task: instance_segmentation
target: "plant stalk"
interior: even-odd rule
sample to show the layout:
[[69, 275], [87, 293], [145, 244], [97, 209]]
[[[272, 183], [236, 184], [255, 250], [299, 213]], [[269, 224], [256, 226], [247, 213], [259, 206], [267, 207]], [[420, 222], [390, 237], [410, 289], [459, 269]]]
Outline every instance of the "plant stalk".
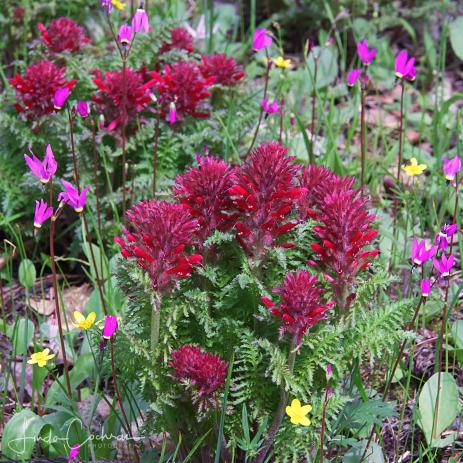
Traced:
[[157, 168], [158, 146], [159, 138], [160, 116], [160, 108], [158, 107], [156, 123], [155, 130], [155, 141], [154, 148], [153, 169], [153, 199], [157, 198], [156, 197], [156, 188]]
[[366, 135], [365, 112], [365, 108], [366, 92], [362, 85], [361, 94], [361, 135], [360, 139], [361, 143], [361, 191], [363, 195], [364, 190], [365, 178], [365, 169], [366, 147]]
[[316, 104], [316, 99], [317, 93], [316, 86], [318, 70], [318, 57], [315, 57], [315, 53], [313, 51], [314, 59], [314, 77], [313, 81], [312, 102], [311, 125], [311, 137], [310, 142], [309, 161], [310, 165], [314, 163], [314, 153], [315, 131], [315, 126]]

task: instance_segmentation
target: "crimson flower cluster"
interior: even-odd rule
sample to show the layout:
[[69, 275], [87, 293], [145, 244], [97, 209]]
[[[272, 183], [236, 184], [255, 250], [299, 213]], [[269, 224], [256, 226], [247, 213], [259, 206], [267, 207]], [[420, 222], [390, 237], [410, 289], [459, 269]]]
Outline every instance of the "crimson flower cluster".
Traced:
[[42, 23], [38, 23], [38, 28], [41, 33], [42, 40], [49, 50], [55, 53], [59, 53], [64, 51], [75, 52], [79, 50], [83, 45], [89, 41], [85, 36], [83, 28], [73, 21], [71, 18], [61, 17], [51, 21], [46, 28]]
[[176, 183], [173, 188], [174, 195], [180, 203], [184, 204], [192, 216], [198, 220], [199, 227], [197, 233], [200, 243], [204, 242], [216, 229], [221, 230], [229, 228], [233, 225], [232, 221], [233, 217], [229, 212], [231, 204], [228, 191], [232, 185], [231, 180], [232, 169], [229, 163], [211, 156], [207, 156], [203, 158], [198, 157], [198, 167], [190, 167], [183, 175], [179, 175], [176, 179]]
[[122, 71], [108, 71], [103, 75], [100, 70], [93, 71], [94, 77], [93, 81], [98, 88], [98, 90], [92, 99], [104, 116], [107, 130], [111, 131], [122, 124], [127, 125], [130, 121], [134, 120], [137, 114], [142, 111], [151, 100], [150, 93], [150, 88], [155, 84], [154, 80], [150, 80], [145, 83], [142, 74], [133, 69], [127, 68], [124, 75]]
[[198, 254], [188, 254], [185, 248], [195, 243], [195, 236], [198, 226], [197, 220], [191, 216], [183, 205], [154, 200], [147, 200], [132, 206], [127, 213], [128, 229], [124, 231], [124, 239], [116, 236], [115, 241], [122, 247], [121, 254], [128, 259], [134, 259], [140, 267], [146, 270], [151, 280], [152, 285], [159, 295], [163, 296], [171, 290], [177, 280], [189, 277], [194, 267], [202, 263], [202, 256]]
[[193, 39], [190, 33], [183, 27], [178, 27], [170, 30], [170, 41], [168, 42], [164, 41], [160, 49], [160, 53], [163, 54], [170, 51], [175, 49], [187, 51], [185, 52], [190, 53], [194, 50], [193, 43]]
[[297, 225], [297, 221], [287, 219], [288, 215], [292, 212], [297, 204], [297, 200], [303, 195], [304, 190], [296, 185], [296, 177], [299, 169], [298, 165], [293, 163], [294, 157], [287, 156], [288, 149], [276, 142], [272, 141], [254, 149], [245, 163], [232, 174], [233, 186], [228, 190], [238, 216], [238, 221], [234, 224], [237, 231], [237, 238], [246, 253], [258, 259], [262, 257], [268, 248], [274, 246], [291, 247], [292, 243], [276, 244], [278, 239], [287, 233]]
[[326, 319], [325, 313], [335, 304], [332, 302], [324, 302], [322, 296], [324, 289], [319, 286], [317, 277], [312, 275], [306, 271], [298, 271], [295, 273], [288, 273], [282, 284], [274, 288], [272, 292], [279, 295], [282, 301], [279, 305], [274, 304], [270, 299], [262, 296], [262, 301], [270, 311], [274, 315], [280, 318], [284, 322], [279, 331], [282, 335], [286, 333], [294, 337], [296, 344], [300, 344], [303, 336], [307, 330], [321, 320]]
[[191, 61], [177, 62], [170, 65], [165, 65], [161, 73], [155, 72], [151, 72], [155, 87], [158, 93], [163, 116], [169, 113], [171, 103], [175, 104], [177, 119], [182, 120], [187, 115], [197, 118], [208, 118], [210, 115], [204, 105], [206, 99], [210, 97], [209, 87], [214, 83], [214, 78], [210, 77], [206, 78], [202, 76], [200, 69], [196, 63]]
[[27, 119], [31, 120], [53, 112], [53, 97], [58, 89], [66, 87], [71, 90], [77, 81], [74, 80], [68, 81], [65, 77], [66, 68], [59, 68], [53, 63], [47, 60], [43, 60], [32, 64], [25, 70], [24, 77], [18, 73], [10, 79], [10, 83], [15, 89], [18, 102], [15, 106], [18, 111], [25, 114]]
[[236, 84], [246, 76], [242, 66], [237, 63], [234, 58], [230, 57], [225, 54], [212, 54], [202, 56], [202, 63], [200, 67], [203, 76], [207, 78], [214, 77], [215, 83], [225, 86], [231, 86]]
[[228, 362], [222, 360], [220, 356], [214, 355], [207, 352], [202, 352], [198, 346], [190, 345], [183, 345], [171, 354], [172, 359], [168, 364], [175, 370], [174, 377], [179, 381], [188, 383], [194, 385], [200, 397], [210, 397], [220, 388], [224, 385], [228, 367]]

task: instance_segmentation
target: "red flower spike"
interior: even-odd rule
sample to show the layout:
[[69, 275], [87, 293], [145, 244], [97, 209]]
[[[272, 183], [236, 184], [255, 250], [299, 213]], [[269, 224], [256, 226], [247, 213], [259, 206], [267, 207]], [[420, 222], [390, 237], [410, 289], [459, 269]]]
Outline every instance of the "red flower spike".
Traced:
[[203, 242], [217, 229], [222, 231], [230, 228], [233, 224], [232, 220], [233, 216], [228, 212], [231, 208], [231, 202], [228, 193], [231, 183], [231, 166], [226, 162], [211, 156], [203, 158], [198, 157], [198, 167], [190, 167], [184, 174], [177, 177], [173, 190], [175, 196], [189, 211], [191, 215], [198, 219], [199, 226], [196, 233], [201, 243]]
[[280, 329], [281, 334], [288, 334], [295, 339], [297, 344], [300, 343], [305, 332], [319, 321], [325, 319], [325, 312], [331, 309], [333, 303], [325, 303], [322, 298], [323, 288], [319, 286], [317, 277], [312, 275], [306, 271], [297, 271], [299, 272], [287, 274], [282, 284], [274, 288], [273, 292], [281, 297], [281, 303], [277, 306], [271, 306], [271, 313], [282, 319], [284, 323]]
[[172, 360], [168, 363], [175, 371], [173, 378], [182, 382], [187, 382], [194, 386], [197, 393], [203, 398], [212, 397], [214, 393], [224, 385], [229, 363], [225, 361], [218, 356], [202, 351], [199, 347], [191, 345], [183, 345], [171, 354]]
[[[233, 201], [239, 222], [235, 225], [243, 248], [247, 254], [260, 258], [266, 253], [267, 249], [276, 245], [276, 240], [296, 226], [295, 222], [285, 222], [285, 217], [298, 205], [295, 192], [298, 166], [292, 163], [295, 158], [287, 156], [288, 149], [274, 141], [256, 147], [240, 168], [236, 170], [232, 177], [233, 186], [229, 190], [230, 197]], [[282, 211], [286, 212], [282, 217]]]
[[122, 247], [126, 246], [125, 245], [125, 242], [121, 237], [115, 236], [113, 239], [115, 243]]
[[38, 28], [41, 33], [42, 40], [52, 53], [60, 53], [64, 51], [75, 52], [79, 50], [83, 45], [89, 41], [85, 36], [83, 28], [69, 18], [61, 17], [51, 21], [47, 27], [40, 23], [38, 24]]
[[234, 58], [230, 57], [225, 54], [211, 54], [206, 56], [202, 55], [202, 63], [200, 66], [201, 73], [206, 78], [214, 78], [214, 83], [224, 86], [232, 86], [236, 84], [246, 76], [242, 66], [238, 65]]
[[269, 309], [276, 307], [276, 306], [268, 297], [262, 296], [261, 299], [262, 303]]
[[130, 208], [127, 214], [129, 233], [136, 239], [136, 243], [125, 243], [126, 248], [132, 252], [138, 262], [148, 273], [154, 289], [162, 296], [174, 288], [176, 280], [188, 277], [196, 266], [202, 262], [202, 256], [198, 254], [182, 255], [185, 246], [195, 245], [195, 235], [198, 225], [198, 221], [190, 215], [188, 210], [184, 205], [164, 202], [165, 201], [148, 200], [139, 203]]
[[193, 43], [193, 39], [190, 33], [183, 27], [178, 27], [170, 30], [170, 41], [168, 42], [164, 41], [160, 49], [160, 55], [175, 49], [179, 50], [183, 50], [190, 54], [194, 50]]
[[76, 82], [75, 80], [67, 81], [64, 75], [66, 68], [59, 68], [50, 61], [43, 60], [32, 64], [24, 71], [24, 77], [17, 73], [14, 78], [10, 79], [10, 83], [16, 92], [16, 98], [21, 102], [15, 105], [19, 112], [23, 112], [29, 121], [54, 112], [53, 97], [58, 89], [66, 87], [72, 89]]

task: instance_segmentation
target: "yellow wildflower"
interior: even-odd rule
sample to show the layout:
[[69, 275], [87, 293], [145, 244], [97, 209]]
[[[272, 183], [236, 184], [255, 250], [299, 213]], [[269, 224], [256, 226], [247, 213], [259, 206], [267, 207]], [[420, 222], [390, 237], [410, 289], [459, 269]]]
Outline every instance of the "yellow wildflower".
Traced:
[[308, 405], [301, 406], [299, 399], [295, 399], [291, 402], [291, 406], [286, 406], [286, 413], [291, 419], [291, 423], [296, 425], [309, 426], [311, 423], [310, 419], [306, 416], [312, 409], [312, 406], [308, 404]]
[[46, 366], [48, 360], [49, 360], [55, 357], [55, 354], [49, 354], [50, 350], [47, 348], [42, 351], [31, 354], [31, 358], [26, 362], [29, 364], [38, 364], [39, 367], [43, 367]]
[[275, 65], [280, 68], [285, 69], [290, 69], [292, 66], [291, 60], [289, 59], [284, 59], [284, 57], [280, 56], [277, 58], [272, 60]]
[[425, 164], [418, 164], [416, 158], [411, 158], [410, 162], [407, 164], [402, 165], [402, 169], [410, 176], [414, 176], [421, 175], [427, 167]]
[[126, 4], [119, 0], [111, 0], [112, 5], [117, 9], [121, 10], [125, 9]]
[[75, 321], [74, 326], [85, 330], [89, 329], [93, 324], [95, 322], [96, 316], [96, 312], [91, 312], [86, 318], [81, 312], [77, 311], [74, 311], [74, 317]]

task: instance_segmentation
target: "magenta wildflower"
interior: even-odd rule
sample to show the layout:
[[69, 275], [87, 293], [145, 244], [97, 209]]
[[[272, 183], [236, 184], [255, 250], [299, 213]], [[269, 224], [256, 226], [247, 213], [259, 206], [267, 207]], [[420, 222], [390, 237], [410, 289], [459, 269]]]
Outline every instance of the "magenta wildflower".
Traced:
[[421, 295], [426, 298], [429, 296], [431, 288], [431, 284], [429, 279], [423, 279], [421, 282]]
[[442, 254], [441, 259], [441, 260], [434, 258], [433, 261], [434, 266], [438, 271], [441, 278], [447, 277], [450, 275], [450, 271], [454, 264], [454, 257], [452, 253], [448, 258], [445, 254]]
[[433, 257], [437, 251], [438, 247], [434, 246], [428, 249], [426, 248], [425, 241], [423, 240], [419, 242], [415, 237], [414, 239], [412, 247], [412, 252], [411, 256], [413, 264], [417, 266], [420, 266], [427, 261]]
[[36, 229], [40, 229], [43, 223], [51, 217], [53, 213], [53, 211], [52, 207], [48, 207], [47, 203], [43, 200], [40, 200], [40, 204], [38, 200], [36, 202], [34, 218], [34, 226]]
[[101, 0], [101, 6], [103, 10], [103, 11], [107, 11], [109, 13], [112, 9], [112, 1], [110, 0]]
[[360, 41], [357, 44], [357, 52], [359, 56], [360, 59], [365, 66], [368, 66], [376, 56], [376, 48], [369, 49], [367, 40], [362, 41], [364, 42]]
[[175, 124], [175, 123], [177, 120], [177, 114], [175, 102], [171, 102], [169, 105], [169, 110], [168, 119], [170, 124]]
[[262, 102], [262, 107], [265, 113], [269, 114], [275, 113], [279, 112], [280, 108], [278, 103], [276, 100], [269, 104], [268, 98], [264, 98]]
[[328, 382], [331, 379], [332, 375], [332, 365], [330, 364], [328, 364], [326, 370], [326, 375]]
[[54, 108], [56, 110], [61, 110], [64, 105], [70, 94], [70, 89], [67, 87], [62, 87], [64, 88], [60, 88], [55, 92], [53, 100]]
[[256, 52], [257, 51], [267, 48], [271, 45], [273, 40], [270, 33], [267, 29], [266, 29], [259, 28], [255, 30], [253, 41], [253, 48]]
[[448, 245], [450, 241], [450, 238], [456, 233], [458, 229], [458, 225], [456, 224], [451, 225], [447, 224], [446, 224], [441, 227], [441, 231], [437, 234], [435, 238], [435, 242], [439, 247], [440, 249], [445, 250], [448, 248]]
[[283, 301], [278, 305], [275, 304], [267, 298], [261, 299], [272, 314], [278, 317], [284, 322], [280, 330], [280, 335], [287, 333], [295, 337], [296, 343], [300, 343], [305, 332], [319, 321], [327, 318], [325, 314], [335, 304], [331, 302], [324, 302], [322, 298], [323, 288], [319, 286], [317, 276], [312, 276], [308, 271], [297, 271], [299, 272], [287, 274], [282, 284], [274, 288], [272, 292], [279, 295]]
[[45, 184], [49, 182], [50, 178], [56, 173], [57, 167], [57, 162], [54, 157], [52, 150], [50, 143], [46, 149], [46, 154], [42, 163], [29, 148], [32, 158], [25, 154], [24, 153], [24, 158], [28, 166], [31, 171], [41, 182]]
[[118, 325], [117, 316], [107, 315], [106, 314], [105, 318], [103, 330], [102, 334], [103, 338], [107, 340], [111, 338], [117, 330], [118, 329]]
[[360, 69], [353, 69], [348, 73], [347, 80], [347, 84], [350, 86], [354, 86], [361, 76], [363, 71]]
[[74, 444], [70, 449], [68, 460], [68, 463], [77, 463], [79, 454], [80, 444]]
[[330, 386], [327, 390], [327, 399], [330, 399], [332, 396], [333, 395], [333, 391], [331, 387]]
[[77, 104], [77, 110], [78, 112], [82, 118], [86, 118], [89, 114], [90, 113], [89, 104], [85, 101], [83, 101], [79, 100]]
[[90, 186], [87, 186], [81, 190], [80, 195], [76, 188], [69, 182], [62, 180], [62, 182], [65, 188], [65, 192], [61, 192], [58, 196], [58, 200], [66, 202], [70, 206], [74, 208], [75, 212], [81, 213], [86, 203], [86, 196]]
[[412, 81], [416, 78], [416, 70], [414, 66], [415, 62], [415, 58], [411, 56], [409, 60], [408, 54], [406, 50], [402, 50], [396, 57], [395, 62], [395, 73], [396, 77], [400, 79], [404, 79]]
[[128, 45], [132, 39], [132, 26], [131, 28], [128, 24], [124, 24], [120, 26], [118, 33], [118, 39], [120, 43], [124, 46]]
[[453, 157], [455, 158], [449, 159], [445, 157], [444, 156], [443, 163], [443, 169], [446, 180], [450, 182], [454, 182], [457, 174], [460, 172], [461, 168], [462, 165], [461, 160], [458, 156]]
[[133, 18], [132, 21], [132, 28], [135, 33], [138, 33], [143, 32], [147, 33], [150, 31], [150, 27], [149, 23], [148, 16], [145, 10], [141, 8], [139, 8], [135, 13]]

